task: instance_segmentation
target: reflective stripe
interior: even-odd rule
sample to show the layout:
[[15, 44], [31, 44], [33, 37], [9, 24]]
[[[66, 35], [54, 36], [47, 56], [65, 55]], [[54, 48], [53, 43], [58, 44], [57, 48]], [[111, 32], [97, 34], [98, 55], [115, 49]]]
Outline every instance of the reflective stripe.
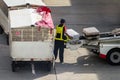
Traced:
[[64, 41], [65, 42], [67, 42], [71, 39], [66, 35], [65, 34], [66, 38]]

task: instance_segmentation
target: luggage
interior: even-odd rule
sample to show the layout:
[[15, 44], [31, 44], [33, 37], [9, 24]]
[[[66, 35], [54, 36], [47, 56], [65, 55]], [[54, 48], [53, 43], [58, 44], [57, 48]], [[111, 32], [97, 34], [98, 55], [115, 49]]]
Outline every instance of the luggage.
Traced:
[[80, 34], [74, 30], [72, 29], [67, 29], [66, 34], [67, 32], [68, 36], [72, 37], [72, 39], [76, 39], [79, 40]]
[[90, 27], [86, 28], [83, 28], [83, 33], [85, 37], [85, 38], [90, 39], [98, 38], [100, 33], [98, 29], [94, 27]]
[[120, 28], [117, 28], [111, 31], [113, 32], [111, 33], [116, 34], [120, 34]]

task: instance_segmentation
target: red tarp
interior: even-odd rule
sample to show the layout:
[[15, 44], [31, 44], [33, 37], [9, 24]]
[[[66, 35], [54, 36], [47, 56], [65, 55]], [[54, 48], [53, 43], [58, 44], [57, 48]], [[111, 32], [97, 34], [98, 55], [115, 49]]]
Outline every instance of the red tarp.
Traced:
[[42, 16], [42, 20], [41, 20], [37, 22], [36, 23], [37, 26], [39, 27], [43, 27], [52, 28], [53, 29], [54, 28], [53, 19], [52, 21], [51, 11], [48, 7], [44, 6], [41, 6], [37, 8], [36, 12], [37, 12]]

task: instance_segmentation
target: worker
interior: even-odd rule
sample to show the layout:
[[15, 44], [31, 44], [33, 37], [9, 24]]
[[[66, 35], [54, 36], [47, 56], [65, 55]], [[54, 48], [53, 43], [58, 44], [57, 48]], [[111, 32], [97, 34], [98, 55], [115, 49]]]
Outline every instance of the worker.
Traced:
[[69, 38], [65, 36], [66, 32], [66, 28], [65, 23], [66, 22], [65, 19], [61, 19], [60, 22], [60, 24], [56, 26], [56, 33], [55, 38], [54, 51], [55, 61], [57, 59], [58, 51], [59, 53], [59, 57], [60, 63], [63, 63], [64, 61], [64, 44], [68, 39]]

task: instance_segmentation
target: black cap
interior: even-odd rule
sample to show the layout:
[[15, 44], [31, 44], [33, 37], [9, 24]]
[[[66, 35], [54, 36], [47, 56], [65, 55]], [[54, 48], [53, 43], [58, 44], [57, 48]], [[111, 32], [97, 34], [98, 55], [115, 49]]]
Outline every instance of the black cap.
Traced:
[[60, 23], [64, 24], [62, 23], [65, 23], [65, 19], [61, 19], [60, 22]]

